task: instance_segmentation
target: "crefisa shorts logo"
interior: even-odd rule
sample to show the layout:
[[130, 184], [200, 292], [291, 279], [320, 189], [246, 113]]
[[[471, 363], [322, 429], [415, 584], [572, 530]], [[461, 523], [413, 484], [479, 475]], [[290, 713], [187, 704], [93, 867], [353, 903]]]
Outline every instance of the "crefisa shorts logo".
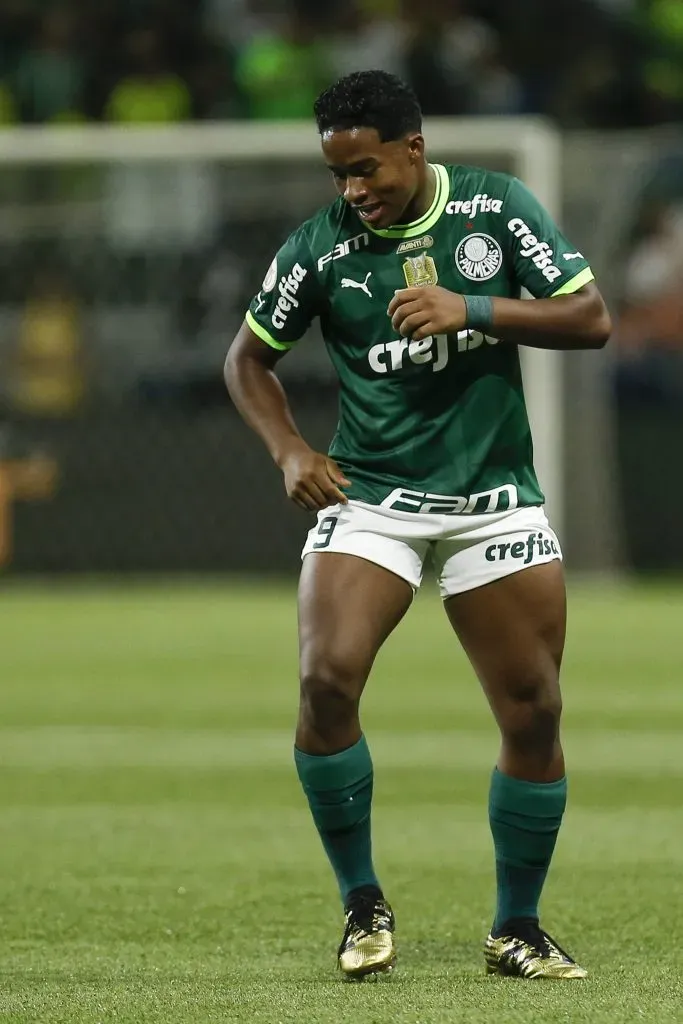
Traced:
[[272, 291], [277, 281], [278, 271], [277, 262], [277, 258], [274, 258], [266, 274], [262, 284], [262, 290], [267, 293]]
[[457, 268], [463, 276], [472, 281], [485, 281], [495, 276], [502, 266], [503, 259], [502, 250], [498, 242], [489, 235], [481, 233], [474, 233], [461, 240], [455, 252], [455, 260]]

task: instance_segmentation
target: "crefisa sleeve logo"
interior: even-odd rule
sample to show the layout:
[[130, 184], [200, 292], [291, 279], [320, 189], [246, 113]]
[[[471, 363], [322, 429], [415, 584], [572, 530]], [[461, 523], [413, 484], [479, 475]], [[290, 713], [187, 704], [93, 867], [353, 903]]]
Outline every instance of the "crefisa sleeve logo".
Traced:
[[503, 260], [502, 250], [498, 242], [488, 234], [476, 233], [469, 235], [462, 239], [455, 251], [455, 260], [457, 268], [464, 277], [473, 281], [484, 281], [490, 279], [500, 270]]

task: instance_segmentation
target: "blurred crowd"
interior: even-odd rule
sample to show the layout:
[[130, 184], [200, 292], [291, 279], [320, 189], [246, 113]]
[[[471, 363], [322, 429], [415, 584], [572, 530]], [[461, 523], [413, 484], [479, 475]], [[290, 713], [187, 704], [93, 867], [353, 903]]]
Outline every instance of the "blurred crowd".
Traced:
[[615, 397], [623, 409], [645, 408], [656, 409], [661, 413], [674, 412], [680, 422], [680, 411], [683, 406], [683, 152], [679, 149], [661, 159], [643, 189], [636, 218], [625, 244], [622, 264], [623, 268], [614, 339], [614, 375]]
[[334, 77], [359, 68], [381, 67], [398, 73], [414, 85], [427, 115], [544, 113], [568, 127], [631, 127], [683, 118], [683, 3], [679, 0], [324, 0], [93, 0], [0, 0], [0, 123], [56, 123], [101, 120], [117, 122], [172, 122], [190, 119], [309, 117], [314, 96]]
[[[0, 0], [0, 125], [106, 121], [122, 123], [169, 123], [187, 120], [310, 118], [315, 95], [334, 78], [359, 68], [382, 67], [411, 81], [428, 116], [543, 113], [567, 128], [628, 128], [683, 121], [683, 0]], [[20, 193], [14, 196], [6, 173], [7, 200], [23, 242], [7, 249], [0, 287], [0, 308], [18, 304], [23, 310], [16, 333], [20, 355], [14, 366], [13, 407], [59, 416], [78, 406], [85, 392], [81, 307], [86, 302], [169, 306], [168, 294], [176, 295], [177, 336], [188, 342], [221, 334], [233, 308], [241, 308], [274, 228], [268, 217], [251, 226], [249, 247], [228, 226], [205, 251], [166, 236], [170, 217], [157, 213], [179, 184], [155, 171], [151, 184], [130, 175], [115, 185], [104, 206], [127, 233], [87, 251], [74, 247], [37, 259], [27, 225], [41, 222], [43, 204], [52, 202], [54, 228], [72, 215], [67, 199], [89, 188], [64, 174], [36, 179], [22, 173]], [[624, 222], [636, 225], [625, 242], [611, 285], [616, 290], [613, 386], [619, 405], [679, 409], [683, 400], [683, 156], [666, 160]], [[205, 209], [194, 194], [176, 206], [184, 211]], [[167, 253], [169, 266], [154, 263], [150, 253]], [[205, 199], [211, 192], [197, 176], [197, 187]], [[39, 245], [53, 245], [48, 230]], [[132, 243], [139, 233], [142, 249]]]

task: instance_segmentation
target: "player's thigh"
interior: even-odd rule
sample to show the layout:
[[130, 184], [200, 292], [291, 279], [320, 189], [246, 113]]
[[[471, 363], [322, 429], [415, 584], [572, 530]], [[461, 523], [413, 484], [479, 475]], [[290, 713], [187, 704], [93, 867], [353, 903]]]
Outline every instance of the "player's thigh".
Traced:
[[304, 555], [300, 580], [298, 606], [301, 680], [304, 688], [331, 687], [344, 690], [354, 699], [359, 698], [377, 652], [384, 641], [404, 616], [412, 601], [414, 590], [407, 580], [381, 565], [355, 555], [338, 552], [314, 552]]
[[446, 598], [445, 606], [449, 619], [479, 678], [496, 716], [503, 722], [508, 711], [520, 702], [542, 704], [552, 708], [558, 715], [560, 707], [559, 672], [563, 653], [566, 627], [566, 596], [562, 563], [557, 559], [521, 570], [479, 587]]

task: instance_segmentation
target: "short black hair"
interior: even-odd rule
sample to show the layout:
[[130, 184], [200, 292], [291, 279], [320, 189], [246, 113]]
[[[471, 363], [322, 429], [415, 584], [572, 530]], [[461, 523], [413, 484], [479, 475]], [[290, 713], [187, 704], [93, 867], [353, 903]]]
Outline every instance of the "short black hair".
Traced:
[[383, 142], [396, 140], [411, 132], [420, 132], [422, 128], [422, 112], [417, 98], [412, 89], [397, 76], [381, 70], [366, 70], [356, 72], [341, 78], [322, 92], [314, 103], [314, 111], [319, 132], [348, 130], [361, 127], [374, 128]]

